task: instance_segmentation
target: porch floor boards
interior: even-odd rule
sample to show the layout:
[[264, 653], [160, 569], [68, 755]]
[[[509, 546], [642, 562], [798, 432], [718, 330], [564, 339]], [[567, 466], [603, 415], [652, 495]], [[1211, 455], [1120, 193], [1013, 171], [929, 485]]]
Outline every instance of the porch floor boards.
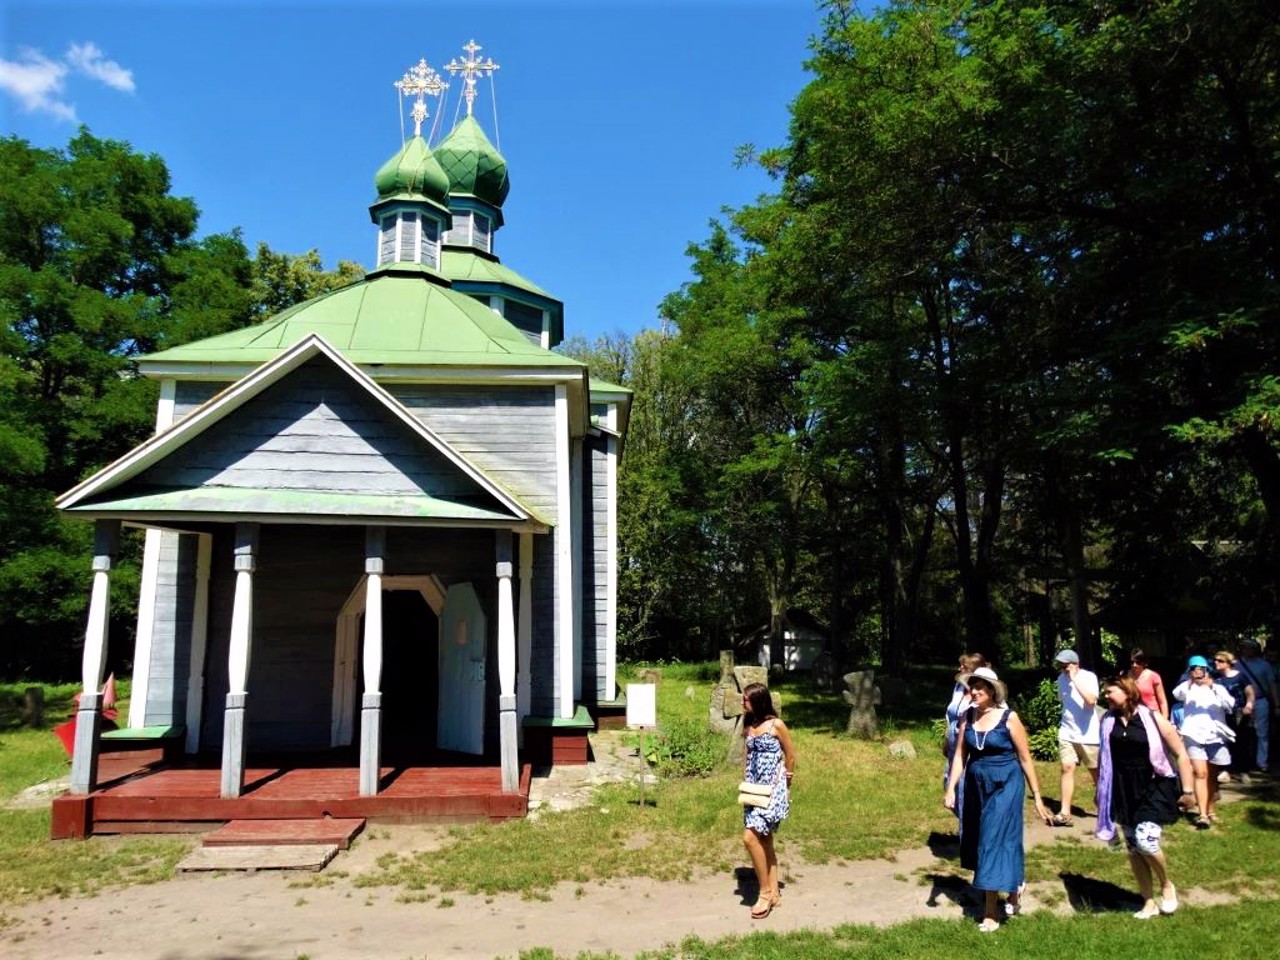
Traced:
[[[371, 797], [359, 796], [359, 770], [350, 767], [254, 766], [246, 770], [244, 791], [239, 799], [220, 798], [220, 772], [217, 768], [159, 766], [138, 770], [132, 776], [106, 783], [88, 797], [72, 798], [68, 794], [55, 800], [55, 836], [59, 835], [57, 810], [58, 804], [87, 803], [83, 821], [86, 832], [123, 832], [163, 824], [208, 824], [238, 820], [361, 819], [406, 822], [453, 821], [523, 817], [527, 811], [531, 767], [523, 766], [517, 793], [503, 794], [499, 767], [486, 766], [382, 767], [379, 793]], [[80, 819], [68, 805], [67, 815]]]

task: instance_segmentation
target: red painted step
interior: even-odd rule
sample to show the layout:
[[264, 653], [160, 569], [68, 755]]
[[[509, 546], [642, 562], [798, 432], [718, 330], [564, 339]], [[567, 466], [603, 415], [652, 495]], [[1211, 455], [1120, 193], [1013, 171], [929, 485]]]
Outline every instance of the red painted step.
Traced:
[[348, 849], [351, 840], [364, 828], [365, 819], [317, 818], [313, 819], [234, 820], [206, 835], [203, 846], [241, 846], [315, 844], [335, 844], [341, 849]]

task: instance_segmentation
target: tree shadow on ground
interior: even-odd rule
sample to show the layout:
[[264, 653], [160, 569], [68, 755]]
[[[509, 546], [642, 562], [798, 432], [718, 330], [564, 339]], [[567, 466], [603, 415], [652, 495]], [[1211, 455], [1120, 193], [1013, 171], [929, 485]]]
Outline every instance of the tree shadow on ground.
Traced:
[[1132, 912], [1142, 908], [1143, 900], [1136, 892], [1107, 881], [1099, 880], [1076, 873], [1063, 872], [1058, 875], [1062, 881], [1069, 903], [1076, 913]]

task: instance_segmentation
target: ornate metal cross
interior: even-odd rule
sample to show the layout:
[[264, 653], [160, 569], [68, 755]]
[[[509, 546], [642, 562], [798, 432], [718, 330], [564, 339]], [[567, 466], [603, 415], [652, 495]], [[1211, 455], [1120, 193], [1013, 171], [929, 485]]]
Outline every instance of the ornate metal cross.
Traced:
[[475, 55], [482, 47], [472, 39], [463, 48], [467, 55], [464, 60], [454, 59], [444, 66], [454, 76], [461, 74], [465, 84], [463, 92], [468, 116], [472, 115], [474, 100], [476, 96], [475, 84], [478, 77], [488, 77], [500, 66], [490, 58], [480, 59]]
[[406, 72], [402, 78], [393, 84], [405, 97], [415, 96], [416, 100], [410, 112], [415, 124], [414, 136], [420, 136], [423, 121], [429, 116], [424, 99], [426, 95], [437, 97], [449, 86], [429, 64], [421, 58], [418, 64]]

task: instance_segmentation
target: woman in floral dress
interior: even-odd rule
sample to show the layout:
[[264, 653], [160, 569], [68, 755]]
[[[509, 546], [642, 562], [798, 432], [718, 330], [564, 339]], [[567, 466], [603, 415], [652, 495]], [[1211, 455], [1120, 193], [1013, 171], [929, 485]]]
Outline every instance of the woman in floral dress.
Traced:
[[744, 806], [744, 842], [758, 879], [759, 896], [751, 911], [752, 919], [764, 919], [780, 902], [777, 859], [774, 844], [774, 834], [790, 811], [789, 786], [795, 769], [795, 752], [788, 729], [774, 711], [770, 694], [765, 684], [753, 683], [743, 690], [744, 721], [743, 727], [746, 744], [745, 780], [773, 787], [768, 805], [763, 807]]

